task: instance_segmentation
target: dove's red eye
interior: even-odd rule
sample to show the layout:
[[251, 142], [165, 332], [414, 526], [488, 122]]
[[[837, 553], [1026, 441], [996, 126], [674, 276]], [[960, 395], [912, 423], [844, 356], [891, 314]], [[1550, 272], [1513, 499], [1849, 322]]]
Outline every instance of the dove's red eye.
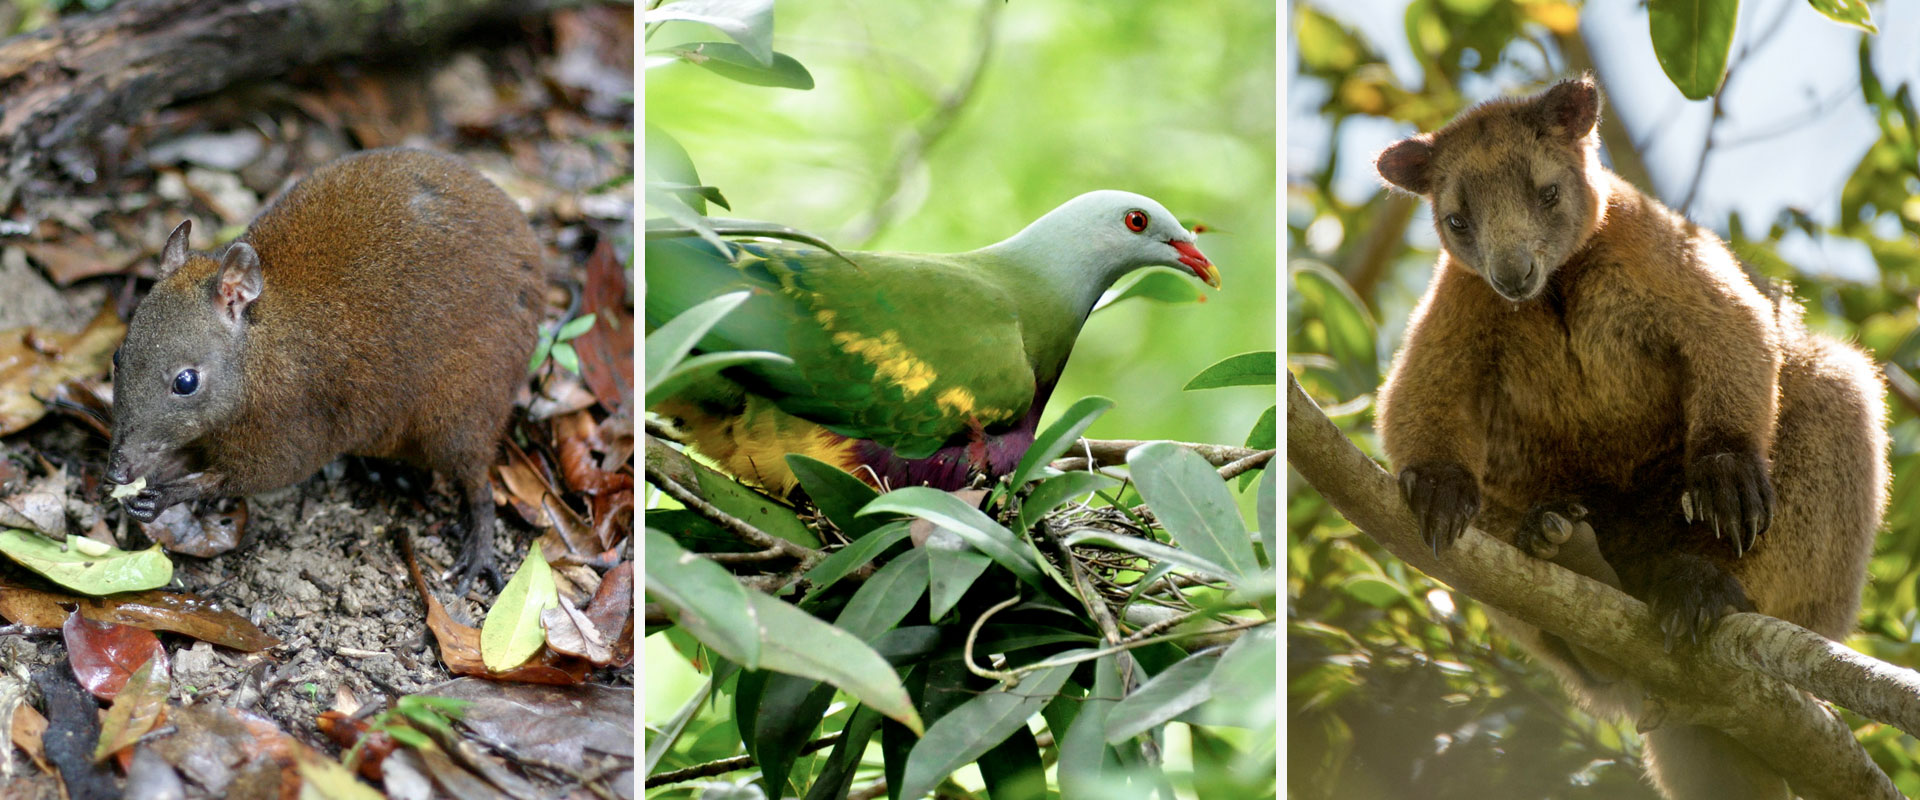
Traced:
[[1138, 210], [1130, 210], [1125, 214], [1124, 221], [1128, 229], [1135, 232], [1140, 232], [1145, 230], [1148, 224], [1148, 217], [1145, 212]]

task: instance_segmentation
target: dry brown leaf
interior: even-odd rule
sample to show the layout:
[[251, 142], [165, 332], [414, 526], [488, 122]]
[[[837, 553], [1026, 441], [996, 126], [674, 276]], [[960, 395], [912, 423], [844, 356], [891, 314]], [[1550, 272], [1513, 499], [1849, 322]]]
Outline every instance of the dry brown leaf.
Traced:
[[65, 287], [77, 281], [92, 277], [123, 272], [139, 258], [140, 254], [131, 251], [103, 246], [90, 236], [78, 235], [57, 241], [27, 242], [20, 245], [21, 249], [40, 264], [50, 279], [58, 286]]
[[277, 645], [279, 641], [261, 631], [244, 617], [215, 607], [211, 602], [194, 595], [157, 591], [118, 594], [107, 597], [84, 597], [40, 590], [0, 580], [0, 617], [13, 623], [42, 628], [58, 628], [63, 625], [71, 608], [76, 608], [86, 619], [147, 629], [168, 631], [244, 652], [253, 652]]
[[597, 666], [605, 666], [613, 660], [610, 647], [605, 638], [583, 614], [569, 604], [562, 603], [556, 607], [548, 608], [541, 613], [541, 623], [546, 632], [546, 643], [549, 648], [561, 653], [586, 659]]
[[54, 775], [54, 769], [46, 760], [42, 742], [43, 735], [48, 726], [48, 720], [31, 706], [23, 703], [15, 709], [10, 734], [11, 741], [25, 752], [43, 772]]
[[41, 418], [47, 409], [38, 398], [51, 398], [58, 385], [70, 379], [98, 377], [105, 373], [126, 329], [109, 304], [79, 334], [66, 334], [27, 328], [0, 332], [0, 436], [17, 432]]

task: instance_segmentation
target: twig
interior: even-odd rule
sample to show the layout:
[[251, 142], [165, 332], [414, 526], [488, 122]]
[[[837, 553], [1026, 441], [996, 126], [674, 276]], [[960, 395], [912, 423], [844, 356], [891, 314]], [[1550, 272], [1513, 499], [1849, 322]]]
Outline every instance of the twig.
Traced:
[[[1082, 452], [1085, 456], [1061, 459], [1051, 463], [1054, 468], [1069, 471], [1125, 465], [1127, 453], [1133, 449], [1152, 442], [1149, 440], [1104, 440], [1080, 439], [1072, 449]], [[1259, 454], [1264, 451], [1231, 445], [1203, 443], [1173, 442], [1178, 446], [1188, 449], [1200, 455], [1216, 468]], [[1087, 463], [1089, 457], [1093, 460], [1092, 464]]]
[[[707, 777], [712, 777], [752, 767], [756, 765], [751, 756], [737, 756], [647, 776], [645, 787], [650, 788]], [[804, 755], [835, 745], [843, 736], [845, 731], [836, 731], [808, 742], [797, 751], [796, 755]]]
[[1250, 470], [1264, 466], [1271, 461], [1278, 451], [1274, 449], [1267, 449], [1228, 463], [1218, 469], [1218, 474], [1223, 481], [1232, 479]]
[[950, 131], [964, 107], [973, 97], [981, 76], [991, 59], [996, 43], [996, 20], [1005, 2], [987, 0], [983, 5], [976, 25], [978, 41], [972, 62], [958, 84], [941, 98], [936, 108], [898, 150], [899, 156], [892, 162], [879, 183], [878, 200], [874, 207], [847, 228], [840, 241], [867, 242], [881, 232], [900, 212], [905, 180], [918, 166], [928, 151]]
[[1727, 87], [1732, 81], [1751, 53], [1761, 48], [1781, 30], [1790, 12], [1796, 4], [1787, 0], [1783, 0], [1780, 11], [1757, 37], [1745, 43], [1730, 61], [1720, 85], [1713, 94], [1709, 124], [1696, 167], [1679, 209], [1682, 214], [1687, 214], [1702, 182], [1711, 154], [1717, 143], [1716, 138], [1720, 122], [1724, 119], [1723, 100]]
[[818, 551], [766, 533], [718, 508], [675, 480], [649, 460], [644, 466], [647, 480], [680, 503], [751, 544], [764, 550], [775, 550], [799, 560], [804, 568], [809, 568], [822, 558], [823, 554]]
[[978, 634], [988, 618], [998, 612], [1018, 603], [1022, 599], [1017, 593], [1016, 595], [985, 610], [974, 622], [969, 631], [963, 650], [963, 661], [968, 670], [977, 676], [998, 681], [1004, 684], [1011, 684], [1012, 676], [1006, 672], [983, 669], [974, 663], [973, 653]]

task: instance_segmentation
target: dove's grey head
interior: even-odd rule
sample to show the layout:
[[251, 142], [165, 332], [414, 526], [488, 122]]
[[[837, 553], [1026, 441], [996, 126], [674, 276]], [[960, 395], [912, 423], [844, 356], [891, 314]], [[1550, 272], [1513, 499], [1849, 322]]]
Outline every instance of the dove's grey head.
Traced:
[[1220, 286], [1219, 272], [1196, 246], [1194, 234], [1183, 227], [1175, 216], [1157, 201], [1142, 195], [1116, 190], [1099, 190], [1080, 195], [1054, 209], [994, 248], [1049, 269], [1072, 273], [1075, 279], [1105, 289], [1121, 276], [1138, 269], [1157, 265], [1189, 272], [1215, 288]]

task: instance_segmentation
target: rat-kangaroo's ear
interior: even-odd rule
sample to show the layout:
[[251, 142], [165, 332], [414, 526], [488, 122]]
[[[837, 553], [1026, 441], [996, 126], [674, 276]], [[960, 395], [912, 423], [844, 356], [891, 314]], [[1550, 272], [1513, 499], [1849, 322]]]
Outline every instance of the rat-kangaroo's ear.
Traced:
[[1600, 91], [1591, 73], [1560, 81], [1539, 96], [1535, 105], [1539, 129], [1547, 135], [1563, 139], [1579, 139], [1588, 136], [1594, 129], [1600, 110]]
[[162, 251], [157, 269], [157, 278], [163, 280], [184, 265], [188, 252], [188, 241], [191, 228], [191, 220], [186, 220], [179, 224], [170, 235]]
[[259, 296], [264, 284], [260, 261], [257, 252], [247, 242], [237, 241], [230, 245], [224, 256], [217, 286], [216, 305], [223, 320], [231, 324], [238, 324], [243, 318], [247, 307]]
[[1376, 159], [1376, 169], [1383, 178], [1392, 184], [1415, 194], [1429, 195], [1432, 189], [1428, 166], [1433, 153], [1430, 135], [1423, 134], [1399, 142], [1387, 148]]

